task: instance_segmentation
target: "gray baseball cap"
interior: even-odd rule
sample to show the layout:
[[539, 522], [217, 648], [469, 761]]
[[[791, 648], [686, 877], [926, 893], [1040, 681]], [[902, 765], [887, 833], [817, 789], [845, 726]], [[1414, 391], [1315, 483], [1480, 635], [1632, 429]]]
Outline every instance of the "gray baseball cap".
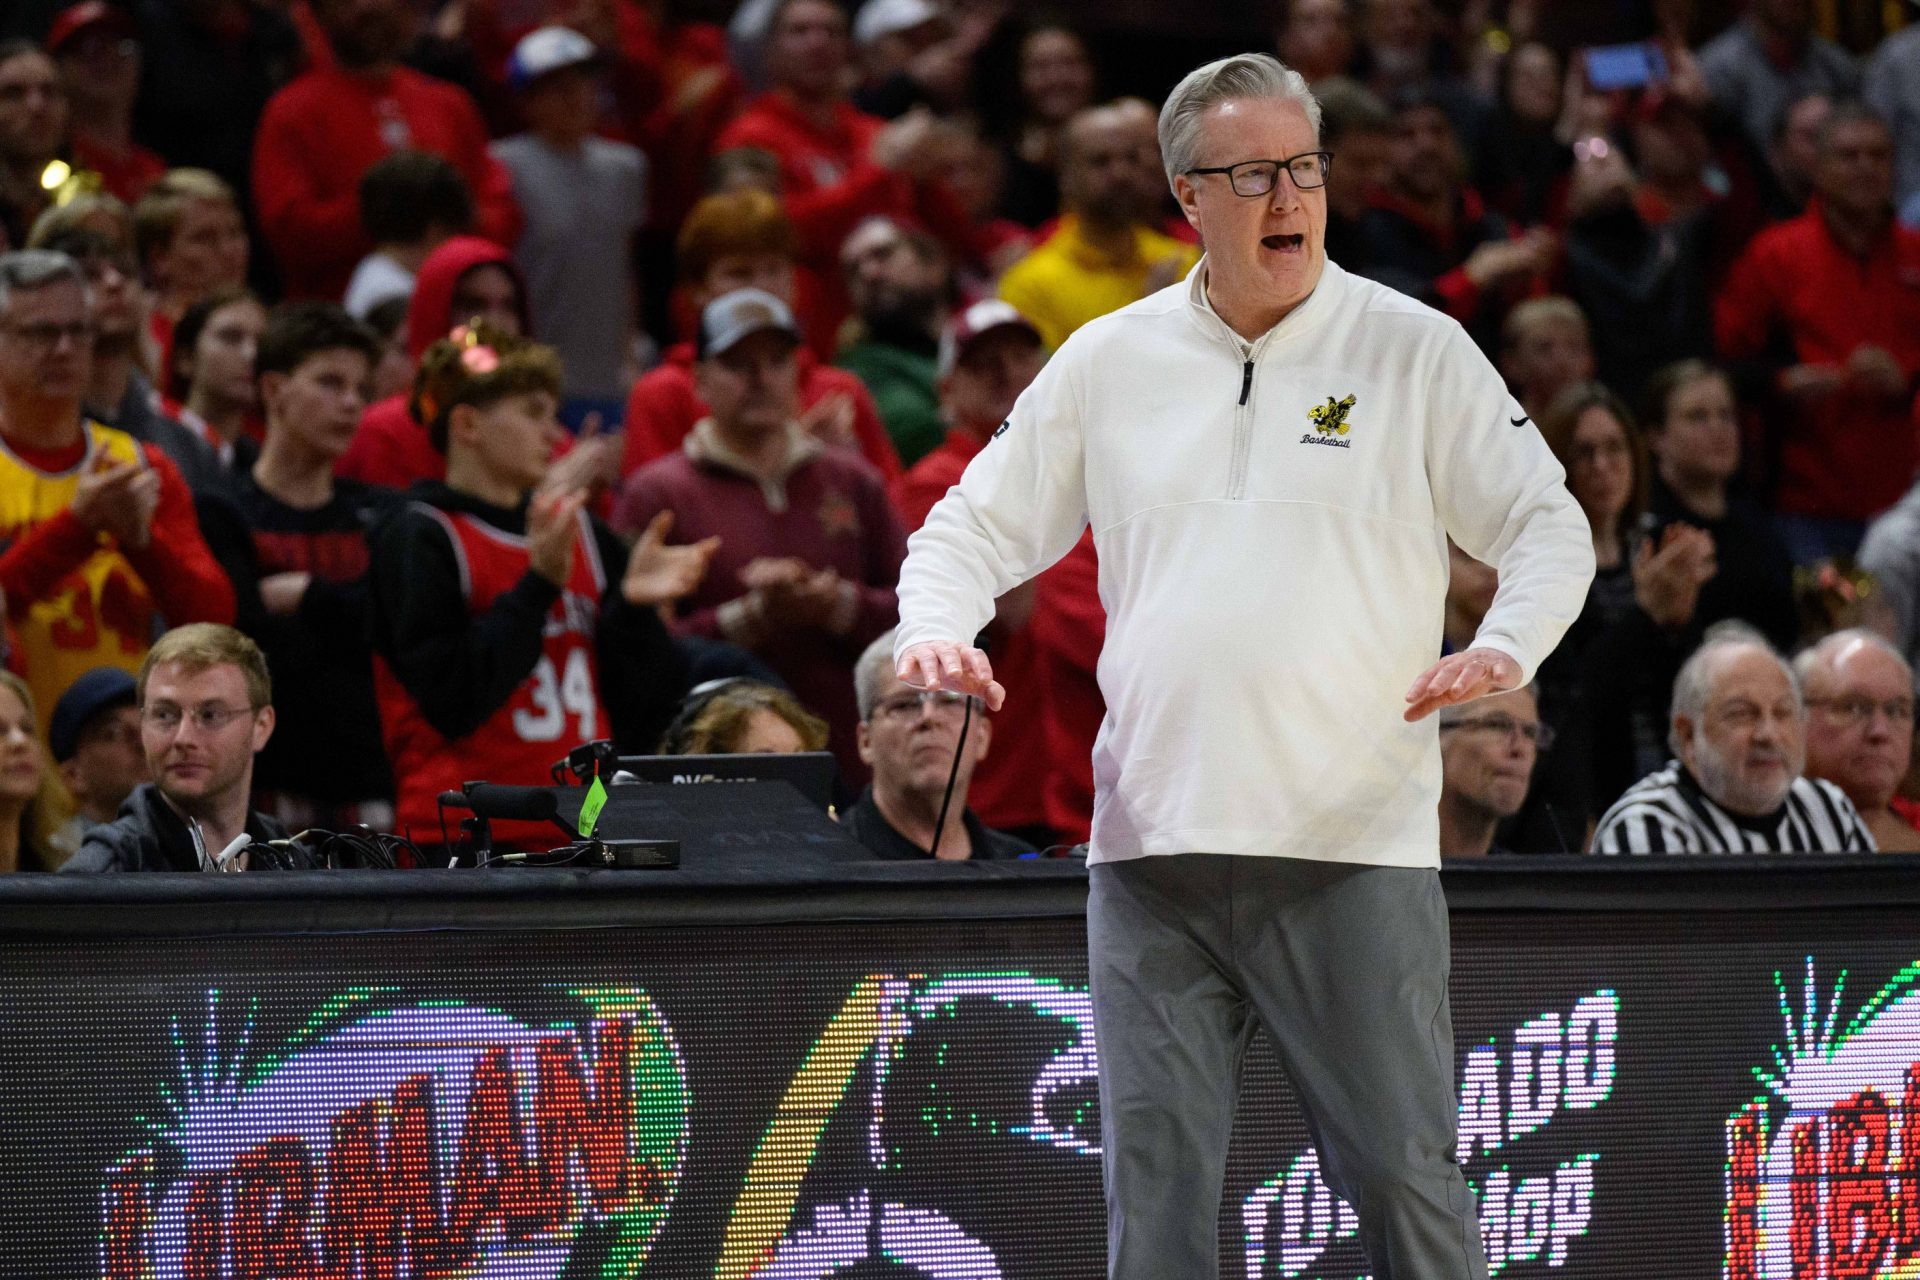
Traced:
[[803, 340], [803, 335], [789, 307], [781, 299], [763, 290], [744, 288], [725, 294], [709, 303], [703, 312], [696, 341], [696, 355], [703, 359], [719, 356], [750, 336], [765, 331], [779, 332], [787, 335], [797, 344]]

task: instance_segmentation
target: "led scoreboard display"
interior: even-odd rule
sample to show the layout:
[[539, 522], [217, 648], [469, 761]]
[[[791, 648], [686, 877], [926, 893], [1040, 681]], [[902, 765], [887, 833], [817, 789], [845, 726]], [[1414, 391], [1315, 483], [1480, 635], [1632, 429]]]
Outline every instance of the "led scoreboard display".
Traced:
[[[126, 1280], [412, 1280], [418, 1278], [760, 1280], [1073, 1280], [1104, 1275], [1096, 1044], [1077, 914], [891, 918], [868, 902], [858, 918], [566, 925], [564, 903], [527, 928], [495, 917], [358, 934], [253, 927], [124, 939], [0, 932], [0, 1275]], [[1756, 1280], [1920, 1277], [1920, 906], [1779, 906], [1738, 910], [1456, 910], [1452, 975], [1460, 1097], [1458, 1158], [1477, 1193], [1492, 1276]], [[1223, 1277], [1355, 1280], [1365, 1274], [1355, 1215], [1330, 1183], [1269, 1049], [1258, 1041], [1248, 1062], [1219, 1220]]]

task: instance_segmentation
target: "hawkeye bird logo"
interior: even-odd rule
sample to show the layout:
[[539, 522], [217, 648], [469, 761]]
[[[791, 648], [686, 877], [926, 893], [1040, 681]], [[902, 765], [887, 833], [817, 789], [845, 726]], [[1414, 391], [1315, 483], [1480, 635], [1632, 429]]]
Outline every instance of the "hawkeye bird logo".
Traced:
[[1350, 429], [1348, 414], [1357, 401], [1355, 395], [1351, 394], [1337, 401], [1329, 395], [1325, 404], [1313, 406], [1308, 412], [1315, 433], [1302, 435], [1300, 442], [1304, 443], [1344, 448], [1351, 447], [1351, 440], [1338, 438], [1347, 435]]

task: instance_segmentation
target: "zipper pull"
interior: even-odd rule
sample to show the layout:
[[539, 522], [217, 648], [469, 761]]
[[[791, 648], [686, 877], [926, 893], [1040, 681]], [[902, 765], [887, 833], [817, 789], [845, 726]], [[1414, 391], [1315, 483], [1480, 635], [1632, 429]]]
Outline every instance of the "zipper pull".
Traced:
[[1254, 370], [1254, 362], [1250, 359], [1243, 364], [1243, 380], [1237, 405], [1243, 406], [1247, 403], [1250, 392], [1251, 382]]

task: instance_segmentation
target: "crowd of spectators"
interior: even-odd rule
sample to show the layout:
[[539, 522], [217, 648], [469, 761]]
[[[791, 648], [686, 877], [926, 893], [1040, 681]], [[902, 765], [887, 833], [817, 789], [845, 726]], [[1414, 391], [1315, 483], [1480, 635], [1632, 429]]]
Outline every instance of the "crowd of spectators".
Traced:
[[[229, 868], [227, 837], [366, 823], [449, 858], [434, 798], [470, 779], [537, 784], [573, 745], [610, 738], [622, 754], [831, 751], [848, 831], [877, 857], [1026, 857], [1083, 843], [1092, 817], [1103, 615], [1093, 533], [1043, 576], [1001, 598], [984, 638], [1009, 695], [1001, 711], [901, 685], [888, 658], [905, 543], [1076, 328], [1186, 278], [1205, 251], [1166, 190], [1151, 79], [1087, 31], [997, 0], [748, 0], [724, 29], [661, 0], [88, 0], [34, 7], [0, 46], [0, 557], [7, 662], [0, 678], [0, 868]], [[1442, 715], [1440, 830], [1445, 855], [1920, 849], [1913, 673], [1920, 627], [1920, 5], [1711, 0], [1567, 7], [1526, 0], [1276, 0], [1270, 48], [1307, 77], [1323, 105], [1328, 256], [1456, 318], [1496, 363], [1590, 520], [1599, 572], [1581, 616], [1532, 684]], [[1498, 577], [1456, 548], [1437, 647], [1468, 644]]]

